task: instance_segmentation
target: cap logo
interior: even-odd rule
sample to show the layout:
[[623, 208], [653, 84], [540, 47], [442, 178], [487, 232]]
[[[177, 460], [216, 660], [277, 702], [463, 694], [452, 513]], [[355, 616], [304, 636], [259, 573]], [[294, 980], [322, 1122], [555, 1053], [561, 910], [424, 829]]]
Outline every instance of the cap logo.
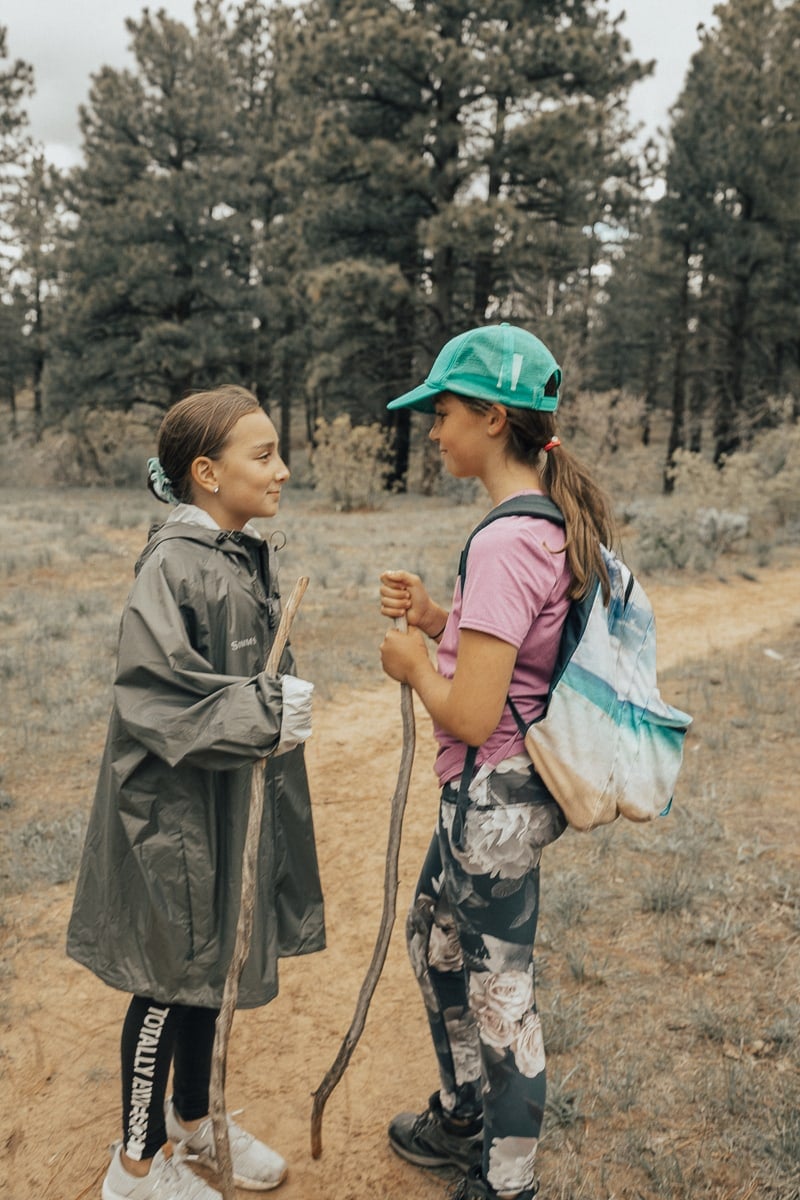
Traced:
[[[423, 383], [389, 402], [389, 409], [410, 408], [429, 413], [434, 412], [436, 396], [448, 391], [460, 396], [500, 403], [509, 406], [552, 412], [556, 410], [561, 372], [548, 348], [534, 335], [523, 328], [502, 322], [496, 325], [479, 326], [451, 338], [439, 352]], [[550, 378], [555, 386], [551, 394], [544, 394]]]

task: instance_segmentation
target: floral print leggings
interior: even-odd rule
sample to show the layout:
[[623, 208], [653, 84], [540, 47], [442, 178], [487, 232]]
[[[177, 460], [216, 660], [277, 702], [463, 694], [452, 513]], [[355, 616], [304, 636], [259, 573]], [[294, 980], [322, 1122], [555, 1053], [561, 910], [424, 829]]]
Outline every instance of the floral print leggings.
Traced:
[[439, 819], [419, 880], [406, 927], [409, 956], [424, 999], [439, 1066], [442, 1107], [447, 1114], [466, 1121], [484, 1112], [483, 1176], [495, 1190], [513, 1192], [530, 1188], [545, 1102], [545, 1060], [540, 1021], [535, 1005], [533, 948], [539, 908], [539, 864], [542, 847], [558, 838], [565, 828], [564, 816], [533, 771], [526, 756], [517, 756], [500, 764], [481, 781], [482, 771], [471, 788], [462, 831], [452, 836], [458, 788], [451, 784], [442, 791]]

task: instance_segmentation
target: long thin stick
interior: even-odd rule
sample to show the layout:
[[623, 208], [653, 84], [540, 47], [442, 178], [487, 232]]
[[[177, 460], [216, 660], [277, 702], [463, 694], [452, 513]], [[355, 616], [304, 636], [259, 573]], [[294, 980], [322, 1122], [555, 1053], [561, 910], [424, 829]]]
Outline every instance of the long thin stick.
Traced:
[[[313, 1159], [320, 1158], [322, 1151], [322, 1121], [324, 1106], [343, 1074], [364, 1028], [369, 1005], [384, 965], [396, 914], [396, 898], [398, 882], [398, 865], [402, 827], [415, 749], [415, 731], [412, 692], [410, 685], [401, 684], [401, 710], [403, 730], [403, 742], [398, 779], [392, 800], [385, 869], [383, 910], [378, 934], [371, 961], [360, 990], [353, 1019], [337, 1055], [321, 1083], [314, 1093], [311, 1121], [311, 1151]], [[404, 617], [395, 620], [395, 626], [404, 630], [407, 624]]]
[[[224, 1200], [236, 1200], [224, 1091], [229, 1037], [237, 1002], [241, 975], [249, 953], [255, 902], [256, 867], [264, 800], [264, 776], [266, 757], [254, 763], [252, 771], [249, 812], [243, 855], [240, 905], [234, 947], [225, 982], [222, 1003], [216, 1024], [211, 1070], [209, 1101], [214, 1136], [215, 1158]], [[309, 582], [308, 577], [300, 577], [297, 582], [282, 613], [280, 623], [265, 666], [266, 673], [276, 675], [292, 622]]]

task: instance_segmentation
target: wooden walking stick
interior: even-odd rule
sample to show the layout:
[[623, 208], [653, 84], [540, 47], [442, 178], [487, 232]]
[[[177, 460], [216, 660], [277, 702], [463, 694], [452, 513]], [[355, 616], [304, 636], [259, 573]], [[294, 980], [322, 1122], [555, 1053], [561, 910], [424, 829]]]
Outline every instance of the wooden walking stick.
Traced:
[[[384, 965], [396, 914], [396, 897], [398, 882], [398, 865], [402, 826], [415, 748], [415, 729], [411, 685], [401, 684], [401, 709], [403, 736], [401, 759], [397, 783], [392, 799], [385, 867], [383, 910], [378, 934], [371, 961], [360, 990], [353, 1019], [337, 1055], [321, 1083], [314, 1093], [311, 1121], [311, 1152], [314, 1159], [320, 1158], [322, 1151], [322, 1136], [321, 1132], [323, 1111], [328, 1098], [343, 1075], [363, 1030], [370, 1002]], [[394, 625], [405, 632], [407, 626], [406, 618], [397, 618]]]
[[[254, 763], [251, 780], [249, 813], [243, 853], [240, 905], [234, 947], [225, 982], [222, 1003], [216, 1023], [210, 1078], [209, 1101], [214, 1137], [216, 1164], [222, 1189], [223, 1200], [236, 1200], [224, 1091], [228, 1042], [237, 1001], [241, 975], [249, 953], [255, 902], [256, 865], [264, 800], [264, 771], [266, 757]], [[278, 629], [265, 666], [266, 673], [276, 675], [292, 622], [309, 582], [308, 577], [300, 577], [297, 582], [282, 613]]]

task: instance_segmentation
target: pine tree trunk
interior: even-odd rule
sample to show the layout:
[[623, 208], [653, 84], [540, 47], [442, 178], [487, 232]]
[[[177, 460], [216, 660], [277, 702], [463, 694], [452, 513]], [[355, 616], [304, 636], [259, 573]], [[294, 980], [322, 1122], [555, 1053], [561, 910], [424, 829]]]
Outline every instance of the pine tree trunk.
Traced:
[[688, 331], [689, 277], [689, 262], [690, 246], [683, 244], [683, 268], [673, 340], [672, 414], [663, 481], [663, 489], [666, 494], [670, 494], [675, 486], [672, 472], [675, 452], [684, 445], [684, 427], [686, 380], [686, 356]]

